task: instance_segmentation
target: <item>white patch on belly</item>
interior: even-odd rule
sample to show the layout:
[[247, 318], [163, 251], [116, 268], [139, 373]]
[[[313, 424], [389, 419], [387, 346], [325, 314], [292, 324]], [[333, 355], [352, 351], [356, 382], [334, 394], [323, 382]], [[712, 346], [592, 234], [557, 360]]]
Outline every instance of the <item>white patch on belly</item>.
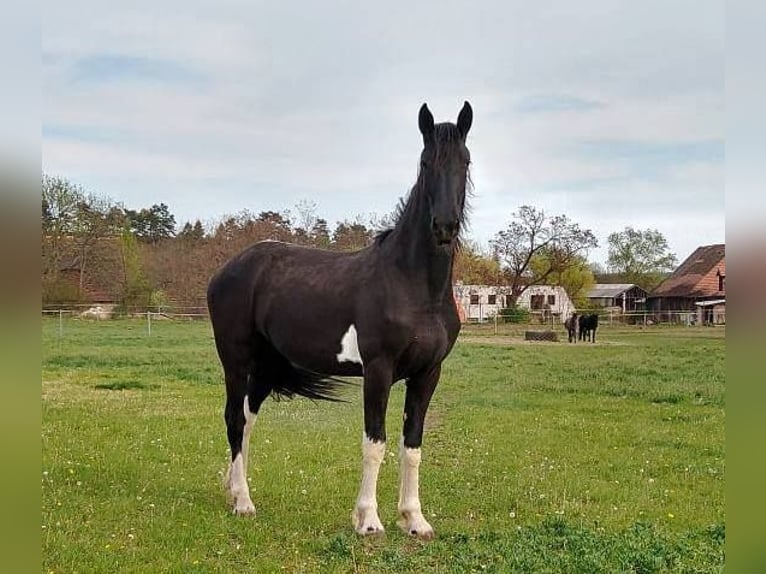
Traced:
[[348, 330], [343, 336], [341, 340], [341, 352], [336, 355], [339, 363], [348, 361], [349, 362], [354, 362], [363, 365], [363, 363], [359, 352], [358, 345], [357, 332], [354, 324], [351, 324]]

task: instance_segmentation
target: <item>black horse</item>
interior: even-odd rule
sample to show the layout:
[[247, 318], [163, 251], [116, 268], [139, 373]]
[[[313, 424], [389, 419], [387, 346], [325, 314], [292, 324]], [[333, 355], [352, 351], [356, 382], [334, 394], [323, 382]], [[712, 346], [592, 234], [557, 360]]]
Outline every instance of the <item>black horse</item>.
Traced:
[[571, 343], [575, 342], [576, 344], [579, 330], [579, 324], [578, 315], [576, 312], [572, 312], [571, 316], [566, 319], [564, 325], [567, 331], [568, 335], [568, 342]]
[[594, 343], [596, 339], [596, 331], [598, 327], [598, 322], [599, 318], [597, 313], [579, 315], [579, 336], [580, 340], [588, 341]]
[[419, 128], [424, 142], [417, 181], [399, 210], [395, 225], [377, 236], [372, 245], [357, 252], [334, 252], [275, 242], [258, 242], [229, 261], [211, 280], [208, 290], [208, 305], [218, 353], [224, 370], [227, 394], [225, 418], [231, 455], [227, 484], [237, 514], [254, 513], [246, 476], [249, 436], [261, 404], [269, 394], [288, 396], [300, 395], [314, 399], [336, 399], [336, 376], [363, 376], [364, 423], [362, 483], [351, 519], [358, 534], [372, 534], [384, 531], [377, 511], [376, 484], [386, 445], [385, 417], [391, 385], [398, 380], [406, 380], [403, 432], [399, 448], [400, 473], [399, 524], [407, 533], [430, 540], [434, 532], [421, 511], [418, 481], [424, 418], [440, 376], [441, 365], [455, 342], [460, 326], [451, 285], [453, 264], [465, 215], [470, 157], [465, 141], [472, 123], [472, 108], [466, 101], [455, 123], [435, 123], [425, 103], [419, 111]]

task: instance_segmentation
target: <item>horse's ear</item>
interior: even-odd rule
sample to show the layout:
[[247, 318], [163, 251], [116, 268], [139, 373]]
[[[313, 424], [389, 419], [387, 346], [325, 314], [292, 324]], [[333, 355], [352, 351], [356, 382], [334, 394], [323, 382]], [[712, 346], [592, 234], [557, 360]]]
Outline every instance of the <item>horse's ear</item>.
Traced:
[[424, 145], [427, 146], [435, 141], [434, 119], [425, 102], [421, 107], [419, 113], [419, 127], [420, 131], [423, 136]]
[[460, 133], [463, 139], [465, 139], [472, 124], [473, 114], [472, 108], [469, 102], [465, 101], [464, 105], [459, 114], [457, 122], [457, 126]]

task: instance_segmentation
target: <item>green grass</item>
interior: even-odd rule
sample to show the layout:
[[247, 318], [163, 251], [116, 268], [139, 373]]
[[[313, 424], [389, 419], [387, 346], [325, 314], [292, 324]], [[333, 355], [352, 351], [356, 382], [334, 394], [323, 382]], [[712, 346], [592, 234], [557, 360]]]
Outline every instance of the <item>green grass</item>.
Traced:
[[347, 390], [348, 404], [315, 404], [304, 399], [265, 403], [253, 434], [249, 473], [256, 517], [233, 517], [220, 484], [228, 453], [222, 414], [224, 390], [208, 322], [154, 321], [150, 337], [143, 321], [86, 322], [69, 319], [59, 337], [57, 320], [43, 320], [42, 413], [42, 522], [43, 572], [584, 572], [722, 572], [725, 532], [724, 499], [724, 329], [600, 328], [598, 344], [522, 343], [523, 327], [468, 327], [444, 366], [442, 379], [429, 412], [421, 473], [421, 500], [438, 538], [427, 544], [406, 536], [395, 526], [398, 474], [395, 453], [401, 426], [403, 385], [394, 386], [388, 418], [389, 447], [379, 481], [378, 498], [386, 535], [376, 539], [357, 538], [349, 523], [361, 470], [361, 391], [358, 385]]

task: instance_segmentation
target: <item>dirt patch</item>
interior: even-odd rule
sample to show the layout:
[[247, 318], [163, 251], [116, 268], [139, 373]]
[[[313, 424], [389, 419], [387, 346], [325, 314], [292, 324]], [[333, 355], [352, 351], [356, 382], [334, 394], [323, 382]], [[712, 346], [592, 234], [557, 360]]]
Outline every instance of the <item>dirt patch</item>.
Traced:
[[468, 336], [460, 336], [457, 342], [471, 344], [480, 344], [496, 346], [507, 346], [537, 344], [561, 344], [544, 341], [525, 341], [523, 337], [497, 336]]
[[569, 344], [566, 340], [557, 342], [545, 341], [528, 341], [523, 339], [523, 337], [497, 336], [473, 336], [469, 335], [465, 336], [460, 335], [458, 339], [459, 343], [473, 344], [508, 347], [508, 346], [529, 345], [557, 346], [574, 345], [603, 346], [620, 346], [629, 345], [629, 343], [608, 341], [597, 341], [595, 344], [591, 343], [581, 342]]

